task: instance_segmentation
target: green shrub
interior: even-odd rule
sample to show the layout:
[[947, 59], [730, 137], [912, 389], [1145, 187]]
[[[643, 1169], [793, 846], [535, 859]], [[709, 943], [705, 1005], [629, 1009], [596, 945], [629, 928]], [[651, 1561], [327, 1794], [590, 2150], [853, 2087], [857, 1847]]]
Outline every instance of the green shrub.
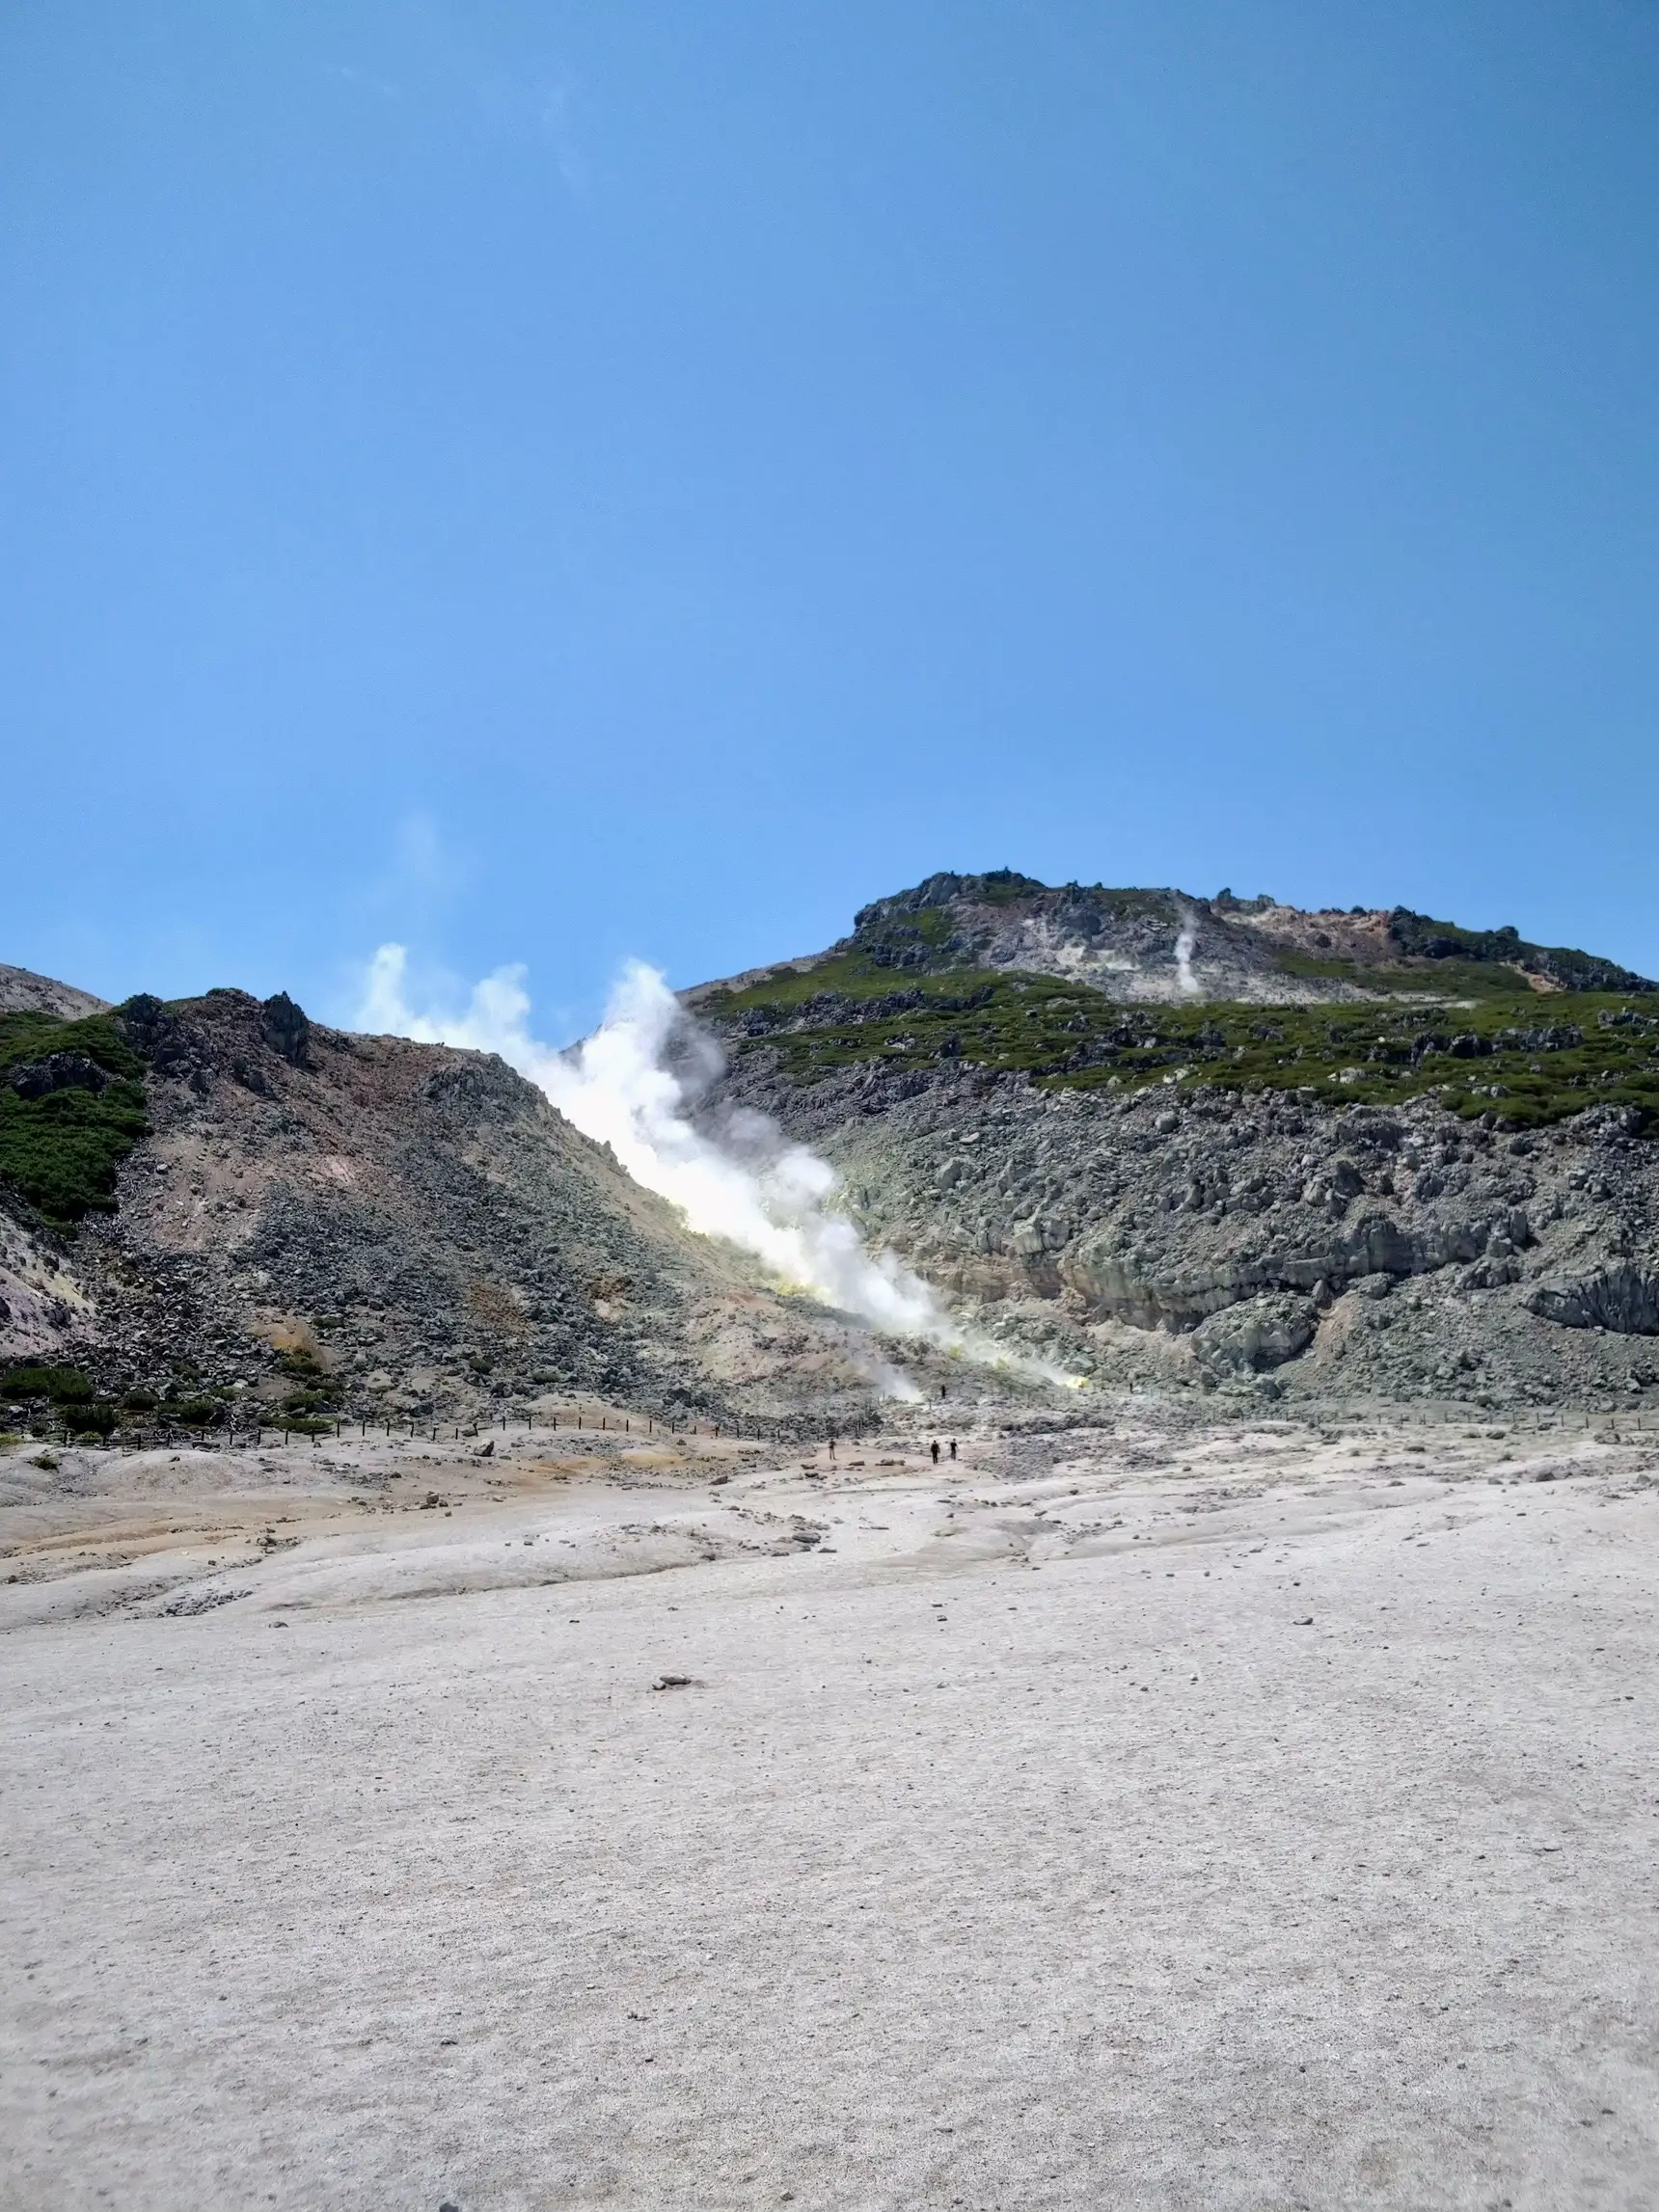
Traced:
[[0, 1084], [0, 1174], [54, 1227], [68, 1227], [92, 1211], [114, 1211], [118, 1170], [148, 1130], [144, 1094], [137, 1083], [117, 1080], [99, 1094], [72, 1088], [29, 1100]]
[[299, 1418], [321, 1415], [332, 1408], [336, 1402], [336, 1396], [331, 1390], [289, 1392], [282, 1402], [282, 1411], [285, 1416]]
[[310, 1349], [301, 1348], [284, 1352], [277, 1361], [278, 1369], [297, 1386], [286, 1393], [283, 1402], [286, 1414], [298, 1418], [321, 1415], [340, 1403], [341, 1391], [340, 1384], [326, 1371]]
[[207, 1428], [221, 1425], [224, 1418], [224, 1406], [220, 1403], [202, 1396], [167, 1402], [159, 1409], [161, 1417], [172, 1425], [184, 1428]]
[[70, 1366], [37, 1363], [13, 1365], [0, 1376], [0, 1396], [16, 1401], [49, 1400], [66, 1404], [92, 1399], [94, 1394], [92, 1383], [78, 1370]]
[[[56, 1227], [69, 1227], [92, 1210], [113, 1211], [118, 1168], [148, 1130], [142, 1080], [146, 1067], [108, 1014], [68, 1022], [38, 1012], [0, 1014], [0, 1175]], [[70, 1087], [24, 1098], [8, 1078], [19, 1070], [63, 1052], [91, 1062], [113, 1079], [100, 1091]]]
[[90, 1060], [111, 1076], [141, 1079], [145, 1071], [145, 1060], [128, 1044], [112, 1014], [99, 1014], [71, 1021], [37, 1011], [0, 1013], [0, 1073], [37, 1062], [56, 1053], [69, 1053]]

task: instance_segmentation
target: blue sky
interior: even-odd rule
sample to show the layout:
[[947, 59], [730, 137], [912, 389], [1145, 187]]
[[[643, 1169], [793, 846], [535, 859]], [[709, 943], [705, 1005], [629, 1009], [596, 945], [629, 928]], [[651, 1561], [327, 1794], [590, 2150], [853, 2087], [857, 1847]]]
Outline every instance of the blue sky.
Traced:
[[1659, 11], [1632, 0], [1362, 0], [560, 5], [502, 0], [39, 0], [0, 15], [0, 698], [7, 820], [0, 955], [116, 995], [236, 983], [345, 1013], [361, 962], [387, 937], [459, 978], [522, 959], [548, 1032], [581, 1028], [630, 952], [687, 983], [830, 941], [860, 902], [945, 866], [1419, 908], [1605, 951], [1659, 973], [1652, 865], [1659, 779]]

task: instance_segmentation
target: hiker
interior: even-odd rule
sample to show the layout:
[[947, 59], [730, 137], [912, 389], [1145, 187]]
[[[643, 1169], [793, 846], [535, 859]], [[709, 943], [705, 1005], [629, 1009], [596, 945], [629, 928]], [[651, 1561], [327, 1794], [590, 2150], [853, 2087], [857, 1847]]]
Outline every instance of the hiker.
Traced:
[[931, 1444], [931, 1451], [933, 1463], [937, 1467], [940, 1457], [940, 1449], [938, 1442], [936, 1438]]
[[957, 1443], [954, 1438], [949, 1441], [949, 1459], [954, 1462], [957, 1458]]

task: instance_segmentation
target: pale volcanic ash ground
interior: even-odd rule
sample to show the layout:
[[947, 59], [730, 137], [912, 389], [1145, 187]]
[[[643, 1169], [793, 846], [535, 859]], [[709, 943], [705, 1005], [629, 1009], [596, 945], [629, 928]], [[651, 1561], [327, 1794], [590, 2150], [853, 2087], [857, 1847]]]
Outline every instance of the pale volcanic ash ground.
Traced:
[[496, 1436], [493, 1450], [381, 1442], [231, 1454], [10, 1451], [0, 1459], [5, 1822], [4, 2205], [64, 2207], [508, 2208], [1645, 2208], [1659, 2199], [1655, 1897], [1659, 1497], [1651, 1444], [1385, 1423], [1208, 1425], [1124, 1407], [1102, 1427], [972, 1435], [936, 1470], [915, 1437], [804, 1454], [723, 1443]]

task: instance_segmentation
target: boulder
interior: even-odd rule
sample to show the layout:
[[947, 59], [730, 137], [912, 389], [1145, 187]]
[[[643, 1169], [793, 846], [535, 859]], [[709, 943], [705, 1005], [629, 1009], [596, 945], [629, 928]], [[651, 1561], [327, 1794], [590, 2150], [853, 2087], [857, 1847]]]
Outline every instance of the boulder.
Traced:
[[1255, 1298], [1210, 1316], [1193, 1332], [1194, 1353], [1203, 1366], [1215, 1375], [1245, 1375], [1273, 1369], [1302, 1352], [1315, 1335], [1319, 1316], [1312, 1301], [1296, 1295], [1282, 1294]]
[[1581, 1278], [1542, 1281], [1527, 1300], [1529, 1308], [1539, 1316], [1569, 1328], [1603, 1328], [1619, 1334], [1659, 1335], [1659, 1275], [1625, 1261], [1606, 1266]]
[[97, 1093], [104, 1090], [111, 1079], [104, 1069], [85, 1056], [69, 1052], [60, 1052], [12, 1069], [9, 1079], [12, 1087], [23, 1098], [37, 1099], [62, 1090], [78, 1089]]
[[303, 1010], [285, 992], [280, 992], [262, 1003], [262, 1027], [265, 1040], [276, 1053], [295, 1066], [306, 1067], [310, 1066], [309, 1049], [312, 1026]]

